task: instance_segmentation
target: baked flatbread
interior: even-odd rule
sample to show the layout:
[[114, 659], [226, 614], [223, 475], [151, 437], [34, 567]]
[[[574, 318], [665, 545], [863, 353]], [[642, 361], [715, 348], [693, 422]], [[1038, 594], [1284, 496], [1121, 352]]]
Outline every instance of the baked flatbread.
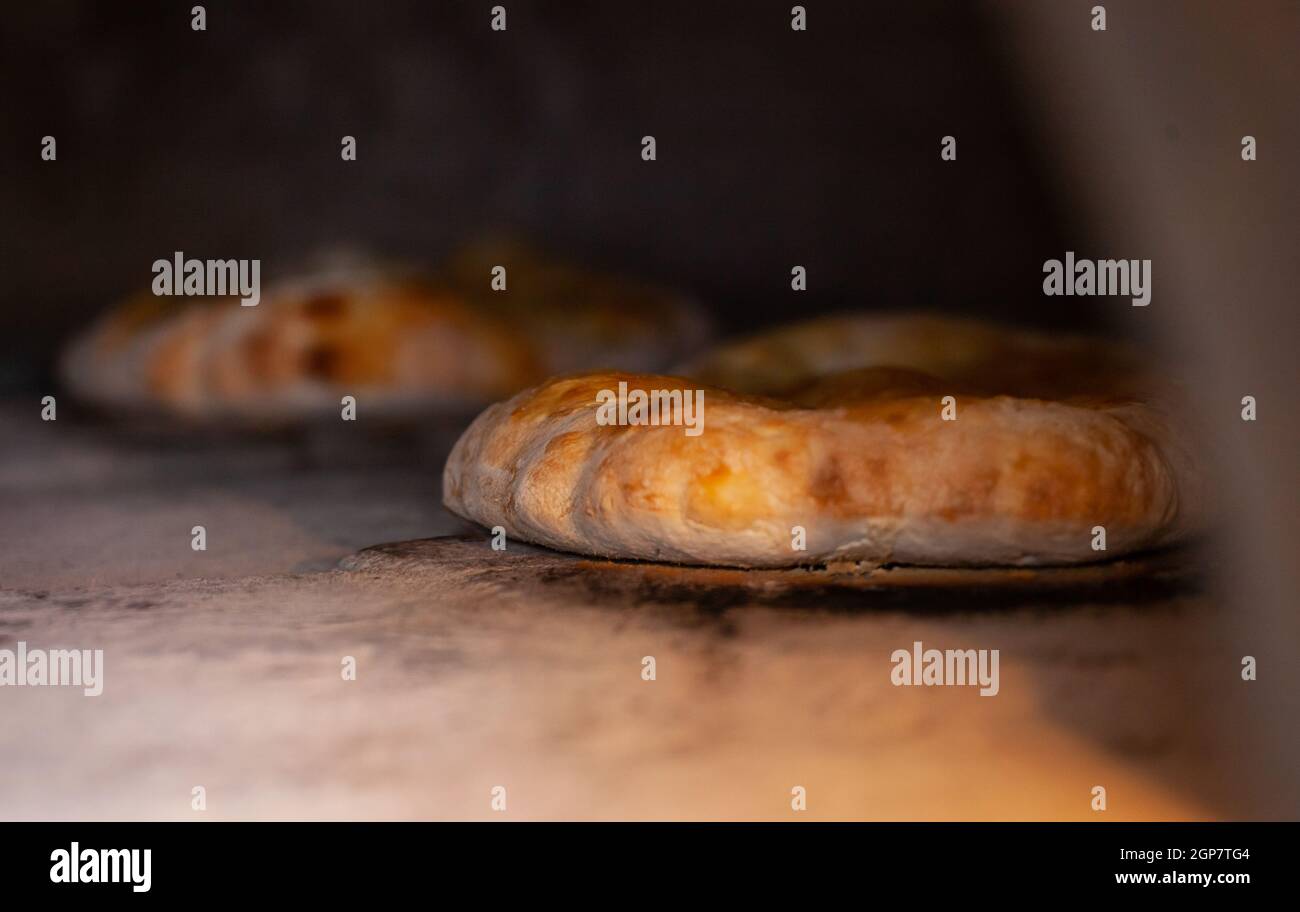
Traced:
[[[849, 316], [798, 326], [721, 349], [691, 366], [692, 379], [629, 373], [592, 373], [553, 379], [483, 411], [459, 440], [444, 467], [444, 502], [453, 512], [488, 527], [501, 526], [514, 538], [573, 552], [609, 557], [748, 567], [776, 567], [844, 560], [931, 565], [1041, 565], [1094, 561], [1180, 540], [1199, 527], [1203, 500], [1196, 465], [1163, 397], [1130, 351], [1088, 338], [1051, 336], [966, 321], [927, 317]], [[704, 392], [703, 426], [697, 437], [675, 424], [600, 424], [597, 415], [621, 382], [630, 390]], [[1105, 550], [1097, 550], [1097, 526], [1104, 527]]]
[[[706, 322], [691, 302], [669, 292], [551, 262], [517, 247], [463, 255], [432, 279], [397, 268], [352, 262], [313, 269], [267, 287], [258, 306], [244, 307], [233, 297], [159, 297], [143, 292], [106, 315], [63, 353], [61, 375], [72, 392], [86, 401], [124, 411], [159, 411], [195, 419], [296, 418], [339, 411], [341, 395], [354, 395], [366, 415], [432, 410], [469, 413], [557, 372], [625, 365], [640, 370], [660, 368], [697, 347], [707, 334]], [[489, 262], [508, 266], [509, 284], [505, 292], [492, 292]]]

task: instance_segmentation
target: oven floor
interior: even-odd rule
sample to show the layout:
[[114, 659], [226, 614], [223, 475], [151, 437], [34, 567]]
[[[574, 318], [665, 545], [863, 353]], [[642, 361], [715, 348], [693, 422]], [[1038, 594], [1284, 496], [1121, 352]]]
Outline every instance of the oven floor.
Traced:
[[[10, 434], [0, 455], [0, 647], [104, 649], [104, 693], [94, 698], [64, 687], [0, 688], [0, 816], [11, 819], [465, 819], [633, 818], [644, 819], [1203, 819], [1231, 813], [1214, 795], [1206, 708], [1227, 700], [1224, 688], [1190, 670], [1238, 662], [1193, 619], [1219, 609], [1194, 587], [990, 591], [963, 584], [900, 594], [888, 587], [846, 592], [838, 583], [790, 588], [743, 574], [595, 562], [514, 544], [497, 553], [438, 506], [439, 443], [369, 469], [375, 455], [298, 441], [189, 443], [124, 438], [90, 422], [39, 422], [39, 409], [5, 402], [0, 417]], [[890, 655], [920, 640], [926, 648], [999, 649], [1000, 692], [981, 698], [976, 687], [895, 687]], [[450, 536], [435, 541], [344, 557], [376, 543]], [[208, 551], [192, 552], [190, 529], [207, 528]], [[506, 810], [491, 809], [494, 787], [506, 787]], [[806, 811], [790, 809], [796, 786], [806, 789]], [[1097, 785], [1106, 788], [1107, 810], [1091, 810]], [[195, 786], [206, 790], [206, 810], [190, 807]], [[356, 660], [356, 680], [343, 680], [345, 657]], [[641, 677], [647, 655], [655, 659], [655, 680]]]

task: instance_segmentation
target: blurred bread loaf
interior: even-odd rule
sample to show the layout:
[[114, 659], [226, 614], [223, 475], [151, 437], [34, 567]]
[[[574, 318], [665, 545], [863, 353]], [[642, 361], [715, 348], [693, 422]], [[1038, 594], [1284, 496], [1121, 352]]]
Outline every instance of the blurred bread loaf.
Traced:
[[[354, 395], [370, 414], [474, 410], [556, 372], [601, 367], [652, 369], [690, 350], [706, 337], [706, 323], [688, 300], [656, 288], [554, 262], [517, 246], [469, 249], [454, 257], [443, 271], [426, 276], [401, 268], [338, 259], [269, 284], [257, 306], [245, 307], [234, 297], [159, 297], [144, 291], [114, 308], [66, 348], [59, 369], [66, 386], [81, 400], [116, 410], [162, 412], [198, 419], [294, 419], [337, 411], [341, 395]], [[507, 290], [491, 290], [491, 264], [508, 268]]]

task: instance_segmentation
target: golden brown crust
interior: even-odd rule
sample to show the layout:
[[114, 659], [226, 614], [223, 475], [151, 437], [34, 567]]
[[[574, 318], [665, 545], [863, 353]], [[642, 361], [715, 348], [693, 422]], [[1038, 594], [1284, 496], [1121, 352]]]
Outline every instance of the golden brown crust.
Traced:
[[[1048, 365], [1080, 349], [1080, 340], [1019, 339], [1014, 331], [964, 333], [969, 324], [940, 321], [943, 341], [991, 344], [983, 364], [977, 351], [931, 353], [915, 344], [907, 360], [941, 363], [964, 378], [960, 383], [913, 367], [862, 367], [818, 377], [812, 369], [766, 377], [757, 358], [731, 377], [733, 386], [788, 391], [777, 397], [732, 392], [677, 377], [599, 373], [555, 379], [486, 410], [457, 443], [444, 471], [444, 502], [457, 514], [531, 542], [602, 556], [744, 566], [782, 566], [839, 559], [943, 565], [1069, 563], [1100, 559], [1176, 540], [1196, 525], [1196, 471], [1161, 407], [1138, 400], [1133, 375], [1112, 374], [1101, 395], [1088, 395], [1088, 373], [1054, 377]], [[704, 431], [694, 438], [677, 426], [601, 426], [596, 419], [598, 392], [616, 389], [621, 380], [631, 389], [704, 389]], [[903, 326], [893, 317], [880, 332], [903, 332], [903, 342], [934, 328], [934, 317]], [[1034, 377], [1042, 377], [1061, 397], [1023, 395]], [[1088, 343], [1113, 370], [1126, 356], [1097, 343]], [[954, 397], [957, 420], [942, 420], [945, 395]], [[1093, 550], [1096, 525], [1106, 529], [1106, 551]], [[997, 367], [1010, 351], [1030, 363]], [[796, 526], [805, 530], [806, 551], [795, 550]]]

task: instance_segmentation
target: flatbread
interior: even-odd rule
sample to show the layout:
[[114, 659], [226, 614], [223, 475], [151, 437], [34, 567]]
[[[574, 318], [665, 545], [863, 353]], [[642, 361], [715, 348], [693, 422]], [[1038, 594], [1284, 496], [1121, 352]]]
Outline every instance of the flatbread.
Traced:
[[[843, 560], [946, 566], [1075, 564], [1181, 541], [1199, 529], [1204, 511], [1202, 484], [1192, 449], [1174, 417], [1171, 400], [1132, 351], [1085, 337], [1046, 335], [962, 320], [857, 315], [801, 325], [723, 348], [689, 366], [693, 378], [604, 372], [555, 378], [484, 410], [455, 445], [444, 470], [444, 502], [450, 510], [485, 527], [504, 527], [507, 536], [559, 549], [598, 556], [745, 567], [781, 567]], [[601, 397], [621, 384], [628, 390], [704, 392], [704, 426], [697, 437], [677, 425], [600, 424]]]
[[[473, 413], [493, 401], [557, 372], [616, 366], [658, 370], [699, 346], [708, 333], [707, 323], [693, 302], [672, 292], [552, 261], [516, 246], [463, 254], [432, 278], [396, 267], [354, 262], [316, 267], [268, 286], [257, 306], [245, 307], [234, 297], [159, 297], [142, 292], [110, 312], [66, 349], [60, 365], [64, 384], [81, 400], [123, 411], [160, 412], [196, 420], [246, 418], [291, 419], [339, 412], [341, 396], [354, 396], [363, 415], [429, 410]], [[509, 267], [507, 291], [491, 291], [488, 261]]]

